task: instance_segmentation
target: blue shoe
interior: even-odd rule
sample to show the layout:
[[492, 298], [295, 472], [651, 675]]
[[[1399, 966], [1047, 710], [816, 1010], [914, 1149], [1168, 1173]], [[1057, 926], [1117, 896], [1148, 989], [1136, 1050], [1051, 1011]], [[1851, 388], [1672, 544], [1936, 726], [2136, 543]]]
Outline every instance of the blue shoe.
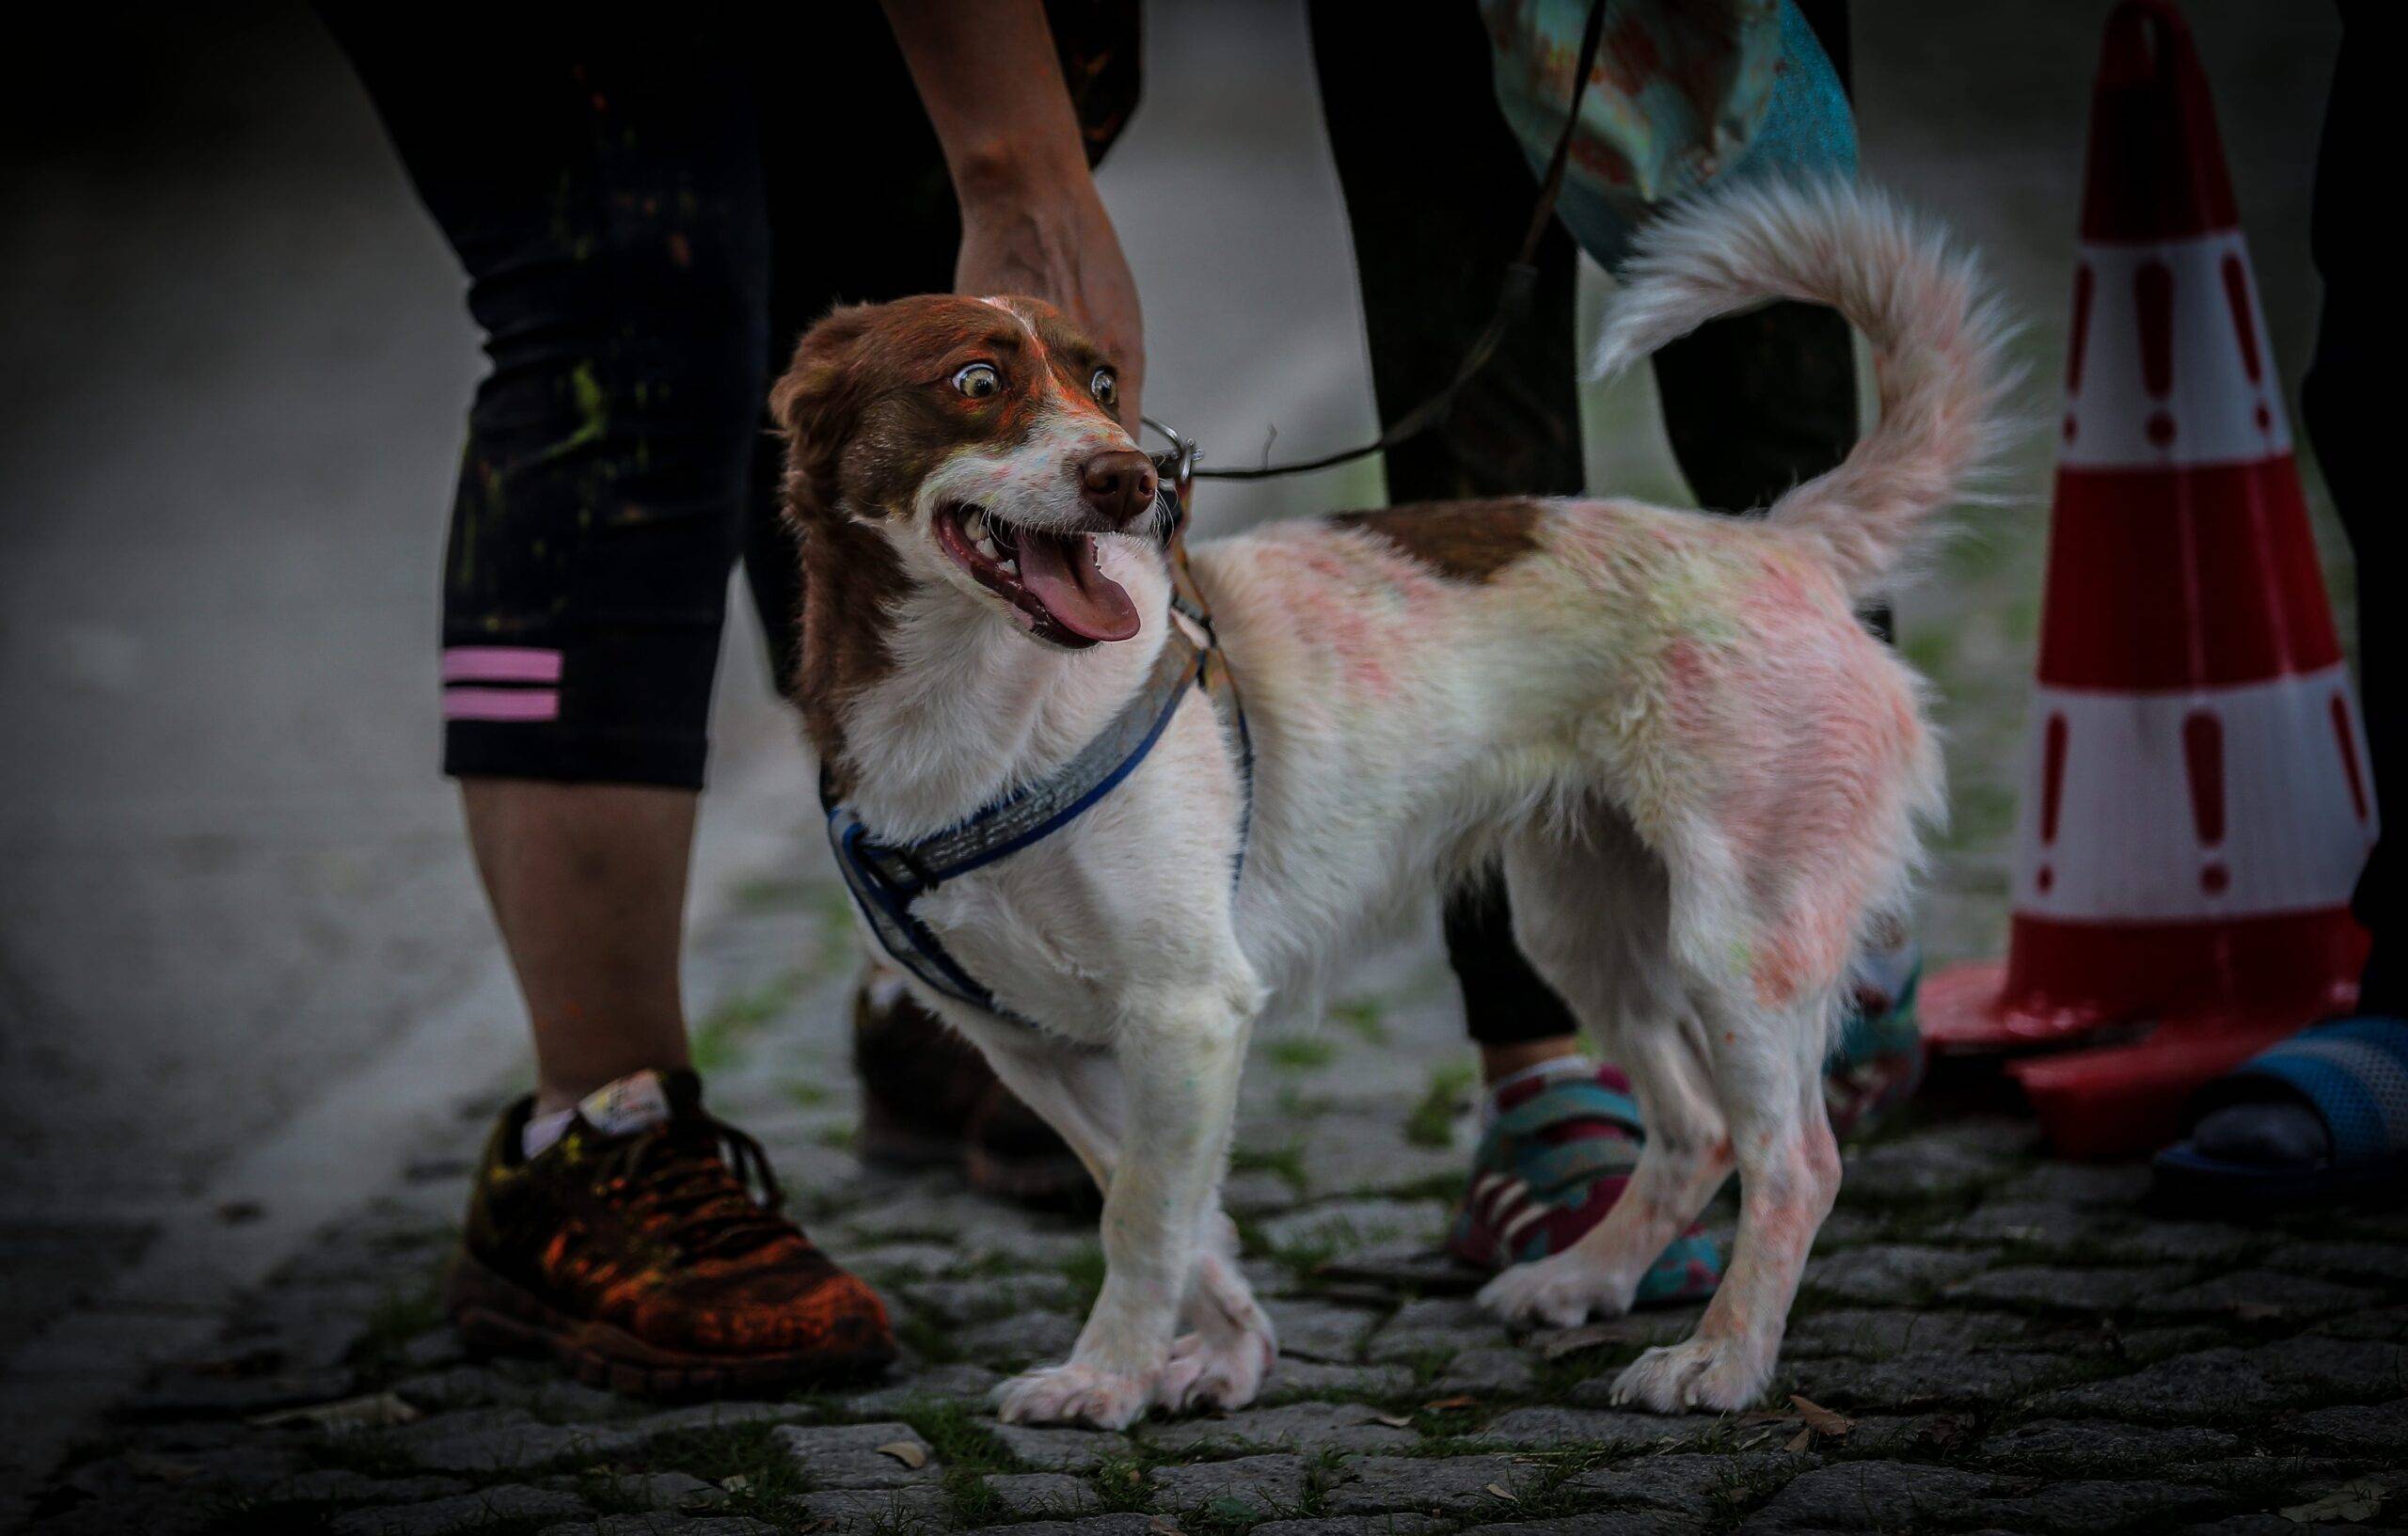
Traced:
[[2193, 1135], [2154, 1158], [2157, 1195], [2170, 1203], [2227, 1212], [2237, 1208], [2267, 1210], [2363, 1195], [2408, 1193], [2408, 1018], [2363, 1016], [2315, 1024], [2262, 1052], [2200, 1090], [2192, 1106]]

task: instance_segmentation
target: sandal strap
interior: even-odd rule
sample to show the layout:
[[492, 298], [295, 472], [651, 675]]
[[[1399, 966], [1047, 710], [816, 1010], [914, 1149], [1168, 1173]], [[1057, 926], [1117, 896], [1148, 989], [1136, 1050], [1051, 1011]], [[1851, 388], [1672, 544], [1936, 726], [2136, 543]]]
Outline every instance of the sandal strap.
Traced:
[[1550, 1204], [1557, 1203], [1548, 1197], [1575, 1186], [1585, 1187], [1599, 1178], [1628, 1174], [1635, 1168], [1641, 1149], [1640, 1142], [1615, 1137], [1586, 1137], [1551, 1146], [1541, 1151], [1526, 1151], [1516, 1161], [1515, 1175], [1527, 1184], [1534, 1196]]
[[1620, 1128], [1635, 1138], [1644, 1134], [1638, 1108], [1632, 1097], [1608, 1088], [1592, 1078], [1571, 1078], [1550, 1085], [1528, 1100], [1497, 1115], [1490, 1127], [1492, 1135], [1525, 1137], [1556, 1126], [1578, 1120], [1604, 1120]]

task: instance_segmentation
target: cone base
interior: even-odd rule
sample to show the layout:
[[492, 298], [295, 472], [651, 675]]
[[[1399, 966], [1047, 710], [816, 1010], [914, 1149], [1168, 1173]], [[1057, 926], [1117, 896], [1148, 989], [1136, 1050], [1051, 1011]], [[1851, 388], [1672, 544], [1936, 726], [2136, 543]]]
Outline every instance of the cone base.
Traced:
[[2216, 1028], [2292, 1027], [2351, 1007], [2368, 950], [2368, 935], [2342, 908], [2205, 924], [2082, 924], [2017, 915], [2012, 922], [2009, 961], [1968, 964], [1941, 972], [1925, 982], [1919, 1014], [1930, 1049], [1944, 1054], [2005, 1054], [2065, 1047], [2109, 1032], [2136, 1030], [2162, 1021]]
[[2178, 1140], [2186, 1130], [2184, 1109], [2198, 1089], [2265, 1048], [2297, 1032], [2308, 1020], [2287, 1022], [2259, 1021], [2221, 1026], [2166, 1025], [2138, 1043], [2064, 1053], [2010, 1063], [2005, 1069], [2020, 1085], [2050, 1144], [2059, 1154], [2076, 1159], [2109, 1160], [2147, 1155]]
[[1926, 1046], [1938, 1055], [2004, 1055], [2052, 1048], [2112, 1028], [2126, 1021], [2099, 1006], [2033, 1005], [2010, 1002], [2006, 991], [2007, 963], [1994, 960], [1971, 962], [1944, 969], [1925, 978], [1919, 994], [1918, 1018]]

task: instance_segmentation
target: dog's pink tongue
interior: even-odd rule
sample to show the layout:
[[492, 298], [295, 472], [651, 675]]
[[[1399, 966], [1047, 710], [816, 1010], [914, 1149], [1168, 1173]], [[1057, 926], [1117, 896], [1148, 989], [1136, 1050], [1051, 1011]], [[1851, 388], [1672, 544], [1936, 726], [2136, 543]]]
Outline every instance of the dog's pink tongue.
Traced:
[[1122, 641], [1137, 635], [1141, 622], [1135, 606], [1124, 589], [1105, 577], [1100, 569], [1093, 539], [1086, 534], [1062, 535], [1023, 531], [1019, 542], [1019, 570], [1022, 583], [1057, 623], [1084, 639], [1100, 641]]

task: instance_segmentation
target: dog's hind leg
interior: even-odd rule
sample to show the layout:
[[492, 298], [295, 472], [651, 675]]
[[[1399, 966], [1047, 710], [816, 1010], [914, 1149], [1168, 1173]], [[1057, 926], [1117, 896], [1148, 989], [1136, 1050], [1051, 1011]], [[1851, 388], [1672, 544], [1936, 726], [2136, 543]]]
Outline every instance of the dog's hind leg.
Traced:
[[1562, 1252], [1504, 1270], [1480, 1291], [1481, 1303], [1508, 1322], [1572, 1326], [1593, 1315], [1615, 1316], [1627, 1311], [1641, 1281], [1664, 1252], [1692, 1223], [1732, 1171], [1730, 1143], [1719, 1117], [1697, 1088], [1703, 1077], [1692, 1048], [1671, 1029], [1625, 1032], [1614, 1054], [1630, 1078], [1646, 1138], [1629, 1180], [1607, 1216]]
[[1606, 1217], [1564, 1252], [1505, 1270], [1481, 1292], [1481, 1302], [1508, 1320], [1569, 1326], [1592, 1315], [1625, 1312], [1648, 1269], [1694, 1219], [1732, 1170], [1730, 1142], [1706, 1073], [1704, 1043], [1665, 954], [1669, 910], [1663, 868], [1612, 813], [1599, 810], [1575, 844], [1527, 833], [1510, 847], [1507, 867], [1517, 941], [1525, 954], [1630, 1078], [1645, 1133], [1640, 1159], [1624, 1190]]
[[1617, 1378], [1613, 1400], [1668, 1413], [1698, 1408], [1729, 1412], [1752, 1405], [1769, 1380], [1809, 1250], [1838, 1193], [1842, 1168], [1821, 1093], [1819, 1061], [1829, 991], [1778, 1008], [1722, 994], [1700, 1000], [1713, 1044], [1713, 1082], [1728, 1119], [1741, 1182], [1741, 1213], [1730, 1265], [1693, 1338], [1682, 1343], [1650, 1350]]

